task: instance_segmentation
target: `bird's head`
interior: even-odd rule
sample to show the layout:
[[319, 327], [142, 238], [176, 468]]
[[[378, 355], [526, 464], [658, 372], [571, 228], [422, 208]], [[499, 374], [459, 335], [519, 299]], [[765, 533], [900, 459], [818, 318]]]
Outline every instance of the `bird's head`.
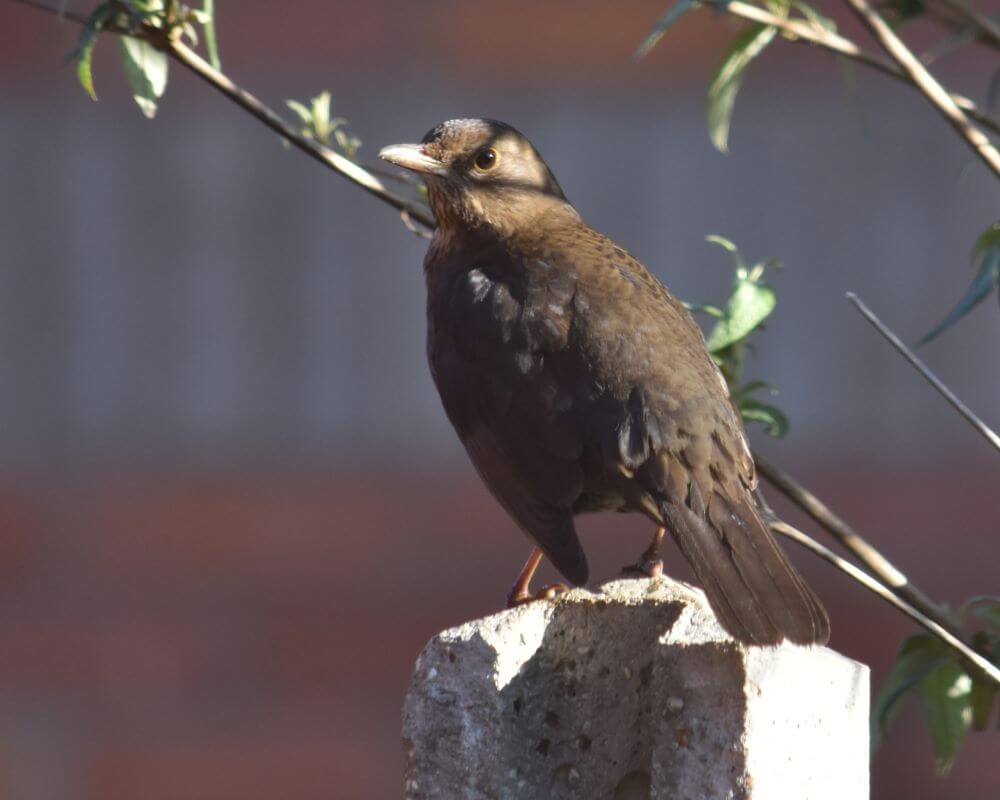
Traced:
[[458, 232], [464, 229], [489, 229], [501, 235], [507, 235], [551, 211], [573, 212], [554, 176], [530, 142], [514, 128], [496, 121], [483, 119], [460, 119], [442, 123], [426, 134], [420, 144], [404, 144], [385, 147], [379, 152], [380, 158], [419, 174], [426, 182], [430, 204], [440, 227], [449, 232]]

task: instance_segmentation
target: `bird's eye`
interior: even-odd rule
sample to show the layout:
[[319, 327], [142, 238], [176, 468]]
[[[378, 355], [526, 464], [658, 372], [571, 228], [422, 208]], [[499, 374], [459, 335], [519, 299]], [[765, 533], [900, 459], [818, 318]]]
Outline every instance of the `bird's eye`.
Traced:
[[477, 153], [474, 159], [474, 164], [477, 169], [484, 172], [493, 169], [497, 164], [499, 160], [499, 155], [494, 148], [484, 148]]

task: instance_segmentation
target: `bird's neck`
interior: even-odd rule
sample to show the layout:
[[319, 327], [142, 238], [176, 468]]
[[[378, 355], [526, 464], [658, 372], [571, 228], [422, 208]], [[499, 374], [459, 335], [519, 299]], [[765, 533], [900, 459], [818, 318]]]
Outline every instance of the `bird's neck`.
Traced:
[[466, 193], [455, 195], [437, 187], [429, 187], [428, 198], [437, 223], [436, 237], [443, 244], [482, 247], [506, 246], [517, 249], [537, 238], [549, 227], [579, 222], [579, 216], [573, 207], [561, 197], [540, 194], [536, 192]]

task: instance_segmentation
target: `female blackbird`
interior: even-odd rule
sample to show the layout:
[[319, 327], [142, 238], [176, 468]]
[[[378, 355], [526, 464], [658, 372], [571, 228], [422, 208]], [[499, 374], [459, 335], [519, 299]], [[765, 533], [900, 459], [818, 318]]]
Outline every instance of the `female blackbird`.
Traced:
[[543, 552], [572, 584], [586, 583], [589, 567], [574, 528], [574, 514], [595, 511], [641, 511], [657, 524], [657, 534], [642, 561], [647, 570], [655, 573], [663, 530], [668, 529], [690, 563], [723, 627], [738, 640], [757, 644], [826, 642], [830, 624], [822, 605], [787, 560], [762, 521], [753, 494], [757, 481], [742, 422], [696, 323], [678, 300], [632, 256], [584, 223], [533, 146], [512, 127], [489, 119], [447, 121], [431, 130], [419, 144], [385, 147], [380, 157], [422, 175], [438, 225], [424, 262], [428, 295], [427, 358], [447, 414], [484, 482], [509, 514], [537, 545], [512, 592], [512, 602], [529, 599], [528, 582]]

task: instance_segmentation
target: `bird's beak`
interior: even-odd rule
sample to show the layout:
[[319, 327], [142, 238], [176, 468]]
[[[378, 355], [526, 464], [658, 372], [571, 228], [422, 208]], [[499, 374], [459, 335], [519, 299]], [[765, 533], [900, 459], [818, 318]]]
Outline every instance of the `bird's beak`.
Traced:
[[442, 176], [446, 173], [446, 167], [444, 163], [427, 155], [424, 151], [422, 145], [416, 144], [401, 144], [384, 147], [379, 153], [379, 157], [396, 165], [422, 174]]

